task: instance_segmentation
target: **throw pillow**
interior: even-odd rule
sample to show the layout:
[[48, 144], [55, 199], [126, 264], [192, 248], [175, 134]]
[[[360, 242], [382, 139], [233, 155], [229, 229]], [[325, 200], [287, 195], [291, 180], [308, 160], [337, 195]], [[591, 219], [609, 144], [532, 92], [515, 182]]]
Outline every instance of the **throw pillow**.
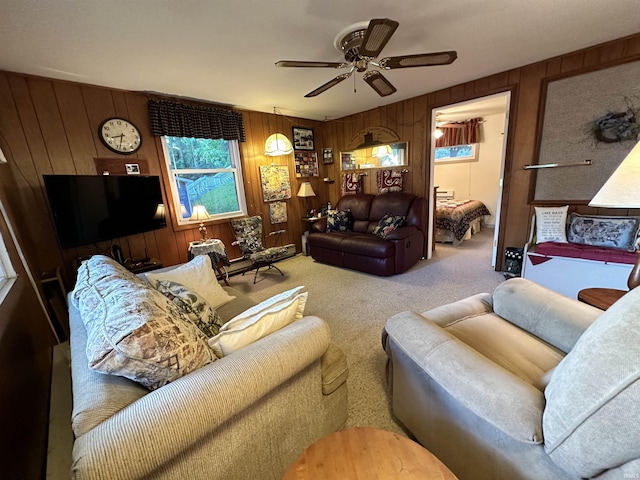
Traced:
[[334, 210], [328, 211], [327, 220], [327, 231], [351, 231], [352, 229], [353, 218], [351, 213], [349, 210], [343, 211], [344, 210], [339, 211]]
[[175, 303], [191, 322], [208, 338], [217, 335], [223, 322], [218, 313], [205, 299], [195, 292], [176, 282], [162, 280], [157, 282], [156, 289], [170, 300]]
[[198, 255], [189, 262], [174, 269], [157, 273], [147, 273], [146, 276], [152, 286], [156, 287], [158, 281], [171, 281], [180, 284], [202, 296], [214, 309], [236, 298], [227, 293], [218, 282], [209, 257], [205, 255]]
[[401, 226], [405, 219], [405, 216], [395, 216], [389, 213], [382, 217], [378, 223], [378, 225], [374, 228], [373, 233], [380, 238], [385, 239], [390, 233], [394, 231]]
[[566, 222], [568, 206], [561, 207], [535, 207], [536, 223], [536, 243], [551, 242], [567, 243], [566, 230]]
[[[252, 308], [253, 314], [243, 313], [228, 322], [221, 328], [219, 334], [209, 340], [209, 345], [220, 359], [282, 328], [296, 320], [302, 318], [307, 299], [308, 293], [304, 292], [282, 302], [274, 302], [269, 300]], [[265, 304], [270, 304], [265, 309]]]
[[132, 280], [130, 272], [108, 257], [95, 256], [80, 266], [78, 274], [79, 280], [73, 294], [87, 332], [87, 342], [86, 351], [89, 367], [102, 373], [122, 376], [137, 382], [151, 390], [158, 388], [215, 360], [215, 356], [209, 347], [203, 334], [184, 316], [176, 305], [152, 287], [139, 279]]
[[607, 247], [628, 250], [635, 250], [639, 223], [637, 217], [605, 216], [597, 216], [581, 215], [573, 213], [570, 216], [570, 220], [567, 238], [570, 243]]

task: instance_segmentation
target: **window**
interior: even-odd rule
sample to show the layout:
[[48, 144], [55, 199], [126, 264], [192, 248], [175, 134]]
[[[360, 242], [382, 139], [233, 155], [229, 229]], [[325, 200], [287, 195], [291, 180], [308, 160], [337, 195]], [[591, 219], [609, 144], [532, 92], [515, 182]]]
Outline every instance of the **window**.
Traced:
[[468, 144], [462, 145], [435, 148], [435, 162], [451, 162], [472, 161], [477, 159], [477, 144]]
[[[4, 239], [0, 232], [0, 303], [3, 301], [11, 286], [16, 277], [16, 273], [11, 263], [8, 251], [7, 250]], [[0, 216], [1, 214], [0, 222], [5, 221], [6, 217], [3, 205], [0, 202]]]
[[188, 220], [195, 205], [204, 205], [212, 219], [223, 219], [246, 215], [247, 210], [244, 193], [238, 144], [237, 140], [208, 139], [162, 136], [163, 146], [168, 168], [168, 176], [170, 181], [178, 224], [183, 225], [199, 222]]

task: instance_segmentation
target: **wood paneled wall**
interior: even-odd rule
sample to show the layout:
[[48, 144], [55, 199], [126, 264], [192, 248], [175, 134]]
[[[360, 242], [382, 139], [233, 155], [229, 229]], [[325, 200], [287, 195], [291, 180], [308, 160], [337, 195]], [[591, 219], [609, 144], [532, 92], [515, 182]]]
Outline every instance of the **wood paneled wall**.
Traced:
[[[317, 195], [310, 203], [315, 208], [330, 200], [335, 204], [340, 196], [340, 168], [339, 153], [354, 135], [367, 127], [380, 126], [396, 131], [401, 140], [409, 142], [409, 173], [404, 177], [406, 191], [429, 197], [431, 109], [508, 90], [512, 93], [499, 253], [507, 246], [522, 245], [526, 240], [532, 208], [527, 202], [532, 172], [521, 169], [525, 164], [535, 163], [534, 152], [542, 80], [558, 74], [607, 67], [617, 62], [640, 58], [640, 34], [487, 77], [343, 118], [322, 122], [248, 111], [244, 115], [248, 142], [241, 144], [242, 165], [249, 214], [262, 214], [266, 231], [286, 228], [285, 242], [296, 244], [299, 251], [303, 200], [294, 197], [301, 181], [310, 180]], [[24, 206], [25, 216], [19, 225], [30, 244], [25, 247], [38, 272], [51, 271], [58, 265], [63, 266], [63, 276], [69, 284], [73, 281], [77, 257], [102, 252], [108, 253], [111, 242], [61, 251], [57, 243], [42, 183], [42, 173], [96, 174], [94, 158], [117, 157], [102, 145], [97, 135], [98, 125], [106, 118], [117, 115], [130, 119], [141, 129], [143, 136], [142, 148], [132, 156], [122, 156], [123, 163], [145, 160], [152, 175], [162, 175], [163, 159], [160, 141], [149, 134], [147, 108], [148, 95], [4, 72], [0, 72], [0, 144], [11, 163], [16, 181], [15, 190], [10, 193]], [[174, 229], [170, 226], [165, 229], [115, 240], [127, 255], [139, 259], [146, 252], [168, 266], [186, 261], [188, 242], [200, 237], [196, 228]], [[263, 156], [264, 143], [268, 135], [278, 131], [290, 136], [292, 125], [313, 128], [315, 136], [315, 149], [319, 156], [319, 178], [296, 179], [292, 155], [271, 158]], [[286, 201], [289, 221], [285, 224], [270, 225], [267, 205], [262, 200], [259, 166], [274, 163], [290, 167], [293, 197]], [[224, 240], [232, 257], [239, 257], [227, 222], [208, 224], [209, 235]], [[333, 148], [334, 164], [323, 165], [320, 159], [322, 148]], [[376, 192], [375, 173], [371, 172], [364, 180], [364, 192]], [[323, 177], [331, 177], [336, 183], [323, 183]]]

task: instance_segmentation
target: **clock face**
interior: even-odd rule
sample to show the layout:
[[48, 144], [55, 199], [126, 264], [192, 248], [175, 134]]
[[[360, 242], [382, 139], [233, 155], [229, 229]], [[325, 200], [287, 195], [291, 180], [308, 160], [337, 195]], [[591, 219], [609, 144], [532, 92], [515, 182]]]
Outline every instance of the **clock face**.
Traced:
[[99, 132], [100, 137], [105, 146], [115, 152], [123, 154], [131, 154], [138, 150], [141, 144], [141, 138], [140, 133], [136, 126], [129, 121], [121, 118], [111, 118], [106, 120], [100, 125]]

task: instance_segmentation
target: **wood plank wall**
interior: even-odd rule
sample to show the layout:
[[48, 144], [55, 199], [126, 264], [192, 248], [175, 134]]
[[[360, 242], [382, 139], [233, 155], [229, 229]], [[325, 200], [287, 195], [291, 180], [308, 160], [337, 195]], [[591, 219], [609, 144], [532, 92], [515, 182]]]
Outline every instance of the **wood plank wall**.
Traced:
[[[406, 191], [428, 197], [431, 109], [508, 90], [512, 90], [512, 98], [499, 253], [507, 246], [520, 246], [526, 241], [532, 206], [527, 203], [531, 173], [522, 169], [525, 164], [534, 163], [535, 135], [540, 101], [541, 80], [565, 72], [609, 67], [617, 62], [640, 58], [640, 34], [441, 90], [343, 118], [322, 122], [256, 112], [244, 112], [248, 142], [241, 144], [242, 163], [249, 214], [262, 214], [266, 231], [286, 228], [285, 243], [295, 243], [299, 252], [303, 201], [295, 197], [301, 180], [310, 180], [317, 195], [310, 203], [315, 208], [330, 200], [335, 204], [340, 195], [340, 169], [339, 154], [351, 137], [366, 127], [381, 126], [395, 131], [403, 141], [409, 141], [410, 172], [405, 177]], [[145, 160], [152, 175], [162, 175], [163, 161], [161, 143], [149, 134], [147, 107], [148, 95], [5, 72], [0, 72], [0, 144], [13, 167], [17, 185], [11, 193], [28, 211], [20, 225], [29, 243], [25, 249], [39, 273], [62, 266], [64, 279], [71, 287], [74, 276], [77, 257], [102, 252], [108, 253], [111, 242], [64, 250], [59, 250], [42, 185], [42, 174], [50, 173], [95, 174], [94, 158], [117, 157], [102, 145], [96, 133], [101, 120], [117, 115], [130, 119], [141, 129], [143, 136], [142, 148], [132, 156], [122, 156], [122, 161]], [[334, 164], [323, 165], [319, 157], [319, 178], [295, 179], [293, 156], [266, 158], [263, 153], [264, 142], [269, 134], [279, 131], [290, 136], [292, 125], [313, 128], [315, 136], [315, 150], [320, 155], [323, 148], [333, 148]], [[167, 266], [186, 261], [188, 241], [200, 238], [196, 228], [176, 229], [170, 228], [114, 240], [128, 257], [141, 258], [146, 251]], [[272, 163], [289, 165], [293, 197], [287, 201], [289, 221], [285, 224], [269, 225], [267, 204], [262, 201], [258, 166]], [[224, 240], [232, 258], [240, 255], [231, 244], [233, 240], [228, 222], [208, 225], [209, 235]], [[364, 192], [375, 192], [375, 173], [365, 177]], [[337, 180], [332, 184], [323, 183], [324, 176]], [[579, 205], [580, 212], [598, 211]]]

